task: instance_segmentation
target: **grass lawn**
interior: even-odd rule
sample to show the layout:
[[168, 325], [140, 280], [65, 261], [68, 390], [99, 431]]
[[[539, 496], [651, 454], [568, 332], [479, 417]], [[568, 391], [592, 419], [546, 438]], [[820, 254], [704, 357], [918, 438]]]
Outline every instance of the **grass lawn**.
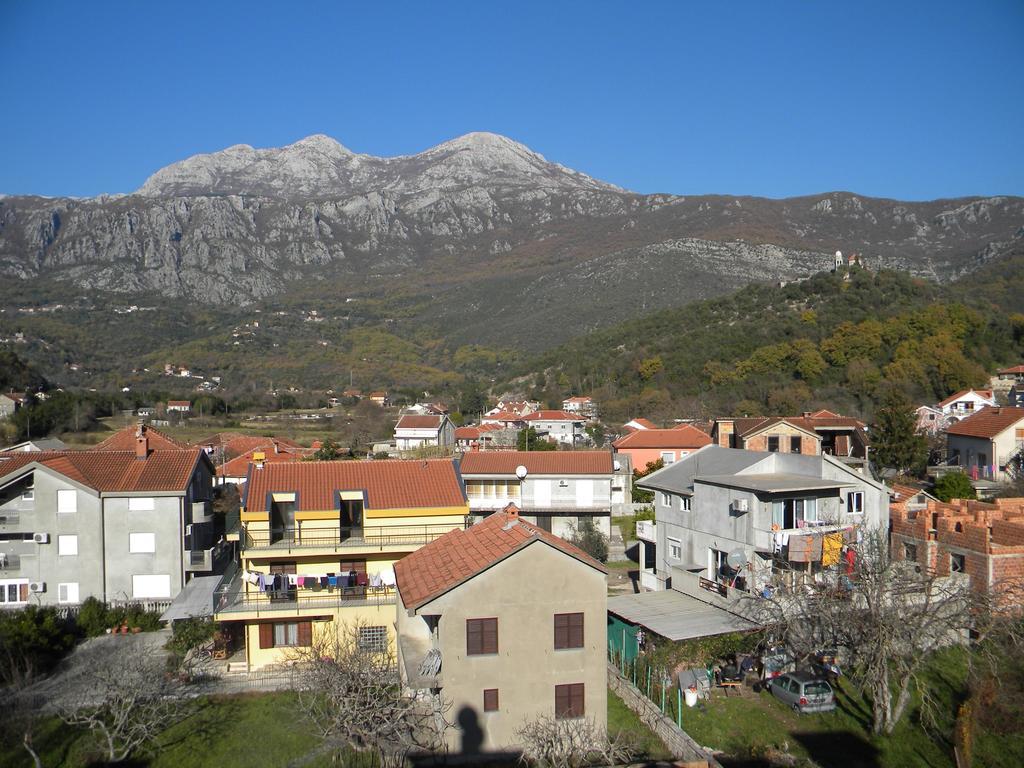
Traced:
[[609, 688], [608, 695], [608, 729], [610, 734], [621, 732], [628, 735], [637, 746], [641, 753], [637, 759], [645, 757], [649, 759], [670, 759], [671, 755], [667, 748], [657, 735], [641, 722], [638, 716], [613, 692]]
[[[922, 727], [917, 701], [889, 737], [872, 737], [870, 704], [846, 681], [839, 687], [836, 712], [798, 716], [768, 692], [726, 697], [717, 692], [704, 707], [684, 711], [683, 728], [702, 745], [726, 752], [737, 762], [769, 757], [779, 753], [812, 760], [819, 765], [841, 768], [867, 766], [954, 768], [951, 735], [956, 708], [961, 699], [966, 670], [964, 652], [956, 649], [939, 653], [926, 672], [928, 687], [938, 704], [937, 724], [930, 731]], [[1024, 735], [997, 737], [993, 734], [975, 733], [975, 766], [1024, 766]]]
[[[294, 694], [289, 693], [256, 693], [244, 695], [203, 698], [189, 704], [189, 717], [163, 732], [151, 755], [126, 764], [150, 766], [154, 768], [223, 768], [227, 766], [282, 766], [316, 749], [318, 741], [313, 731], [296, 711]], [[35, 732], [34, 743], [46, 768], [82, 768], [99, 763], [101, 755], [97, 752], [93, 738], [83, 731], [67, 727], [54, 717], [44, 721]], [[650, 758], [669, 757], [665, 745], [609, 690], [608, 719], [610, 729], [626, 731]], [[4, 733], [0, 742], [0, 768], [31, 768], [31, 760], [20, 744], [20, 736]], [[326, 768], [332, 764], [329, 755], [323, 755], [305, 764], [313, 768]], [[352, 762], [350, 757], [344, 764], [357, 768], [362, 761]]]

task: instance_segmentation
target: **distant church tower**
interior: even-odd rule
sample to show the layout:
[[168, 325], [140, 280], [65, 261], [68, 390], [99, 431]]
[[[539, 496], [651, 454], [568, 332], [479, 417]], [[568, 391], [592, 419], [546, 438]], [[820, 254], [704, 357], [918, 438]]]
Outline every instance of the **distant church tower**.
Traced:
[[835, 253], [833, 271], [839, 271], [845, 264], [842, 252], [837, 250]]

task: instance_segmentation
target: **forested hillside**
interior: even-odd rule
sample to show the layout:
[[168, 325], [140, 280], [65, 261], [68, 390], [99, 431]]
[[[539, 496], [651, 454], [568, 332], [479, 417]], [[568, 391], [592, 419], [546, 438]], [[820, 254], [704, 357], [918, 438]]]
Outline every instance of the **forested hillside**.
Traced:
[[721, 413], [780, 414], [826, 406], [868, 418], [886, 390], [897, 389], [916, 401], [933, 402], [961, 388], [986, 384], [990, 370], [1024, 357], [1024, 316], [1003, 310], [1002, 302], [1015, 307], [1020, 298], [1011, 288], [1020, 280], [1020, 266], [1003, 261], [1006, 289], [979, 294], [975, 283], [944, 287], [898, 272], [854, 269], [847, 280], [841, 274], [823, 273], [787, 286], [751, 286], [728, 296], [662, 312], [580, 338], [526, 364], [521, 370], [536, 396], [551, 400], [568, 391], [593, 393], [602, 401], [604, 414], [613, 422], [641, 414], [656, 418], [708, 416]]

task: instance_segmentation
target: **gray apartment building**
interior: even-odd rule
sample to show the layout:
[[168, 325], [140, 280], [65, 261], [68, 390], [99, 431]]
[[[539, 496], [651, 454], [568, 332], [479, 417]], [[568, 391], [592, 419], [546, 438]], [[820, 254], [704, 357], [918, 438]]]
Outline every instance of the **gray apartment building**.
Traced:
[[141, 435], [135, 451], [71, 451], [0, 454], [0, 608], [40, 605], [77, 604], [91, 596], [109, 602], [153, 601], [166, 602], [175, 597], [193, 573], [210, 572], [213, 567], [214, 532], [211, 505], [213, 467], [202, 450], [150, 450], [146, 438]]
[[655, 492], [655, 525], [645, 524], [641, 583], [649, 589], [680, 588], [673, 580], [696, 584], [710, 591], [760, 589], [768, 585], [785, 587], [822, 579], [826, 572], [835, 573], [862, 529], [888, 529], [889, 491], [884, 485], [830, 455], [809, 455], [742, 450], [710, 445], [640, 480], [639, 486]]

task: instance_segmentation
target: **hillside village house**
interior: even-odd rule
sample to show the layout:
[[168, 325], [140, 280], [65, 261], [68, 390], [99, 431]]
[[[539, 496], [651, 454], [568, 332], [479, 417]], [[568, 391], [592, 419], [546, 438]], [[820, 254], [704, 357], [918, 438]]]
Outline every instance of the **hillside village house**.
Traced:
[[603, 731], [607, 724], [606, 640], [607, 602], [606, 568], [581, 550], [519, 517], [513, 505], [478, 524], [446, 535], [396, 563], [398, 592], [397, 630], [400, 667], [407, 685], [425, 695], [435, 695], [452, 704], [451, 717], [457, 726], [448, 733], [450, 750], [462, 752], [470, 737], [466, 732], [478, 729], [482, 736], [480, 751], [510, 751], [522, 746], [515, 733], [525, 722], [543, 716], [565, 719], [589, 718]]
[[798, 417], [719, 418], [714, 421], [711, 432], [714, 441], [718, 446], [759, 451], [790, 453], [810, 455], [823, 454], [831, 455], [851, 463], [865, 463], [868, 457], [869, 443], [864, 423], [857, 419], [843, 416], [826, 410], [807, 412]]
[[969, 579], [972, 588], [981, 592], [1001, 593], [1019, 604], [1020, 590], [1024, 588], [1024, 498], [1002, 498], [989, 503], [971, 500], [955, 500], [947, 504], [930, 498], [924, 506], [916, 508], [906, 501], [894, 501], [890, 508], [892, 524], [891, 547], [894, 558], [914, 562], [939, 576], [962, 574]]
[[513, 429], [506, 429], [502, 425], [493, 423], [470, 426], [457, 427], [454, 432], [455, 446], [456, 450], [463, 452], [481, 450], [515, 450], [518, 431]]
[[943, 412], [940, 408], [926, 405], [921, 405], [915, 411], [915, 430], [920, 433], [934, 436], [944, 431], [948, 427], [950, 420]]
[[7, 392], [0, 395], [0, 419], [5, 419], [11, 416], [27, 402], [27, 395], [24, 393]]
[[152, 450], [145, 435], [140, 435], [134, 451], [78, 451], [13, 453], [0, 458], [0, 607], [22, 606], [28, 603], [76, 605], [91, 596], [107, 602], [149, 601], [170, 602], [194, 574], [213, 570], [214, 528], [211, 508], [212, 466], [202, 450]]
[[1011, 470], [1014, 463], [1019, 463], [1024, 455], [1024, 408], [996, 407], [987, 407], [950, 426], [947, 431], [947, 447], [948, 463], [962, 467], [973, 480], [981, 479], [1002, 482], [1011, 479]]
[[616, 440], [612, 444], [615, 454], [629, 456], [633, 466], [642, 470], [650, 463], [661, 460], [668, 465], [711, 443], [711, 436], [687, 423], [671, 429], [638, 429]]
[[484, 413], [484, 417], [492, 416], [499, 413], [506, 413], [513, 414], [520, 417], [540, 410], [540, 404], [535, 401], [517, 400], [513, 399], [503, 398], [492, 408]]
[[568, 413], [580, 415], [590, 420], [596, 419], [598, 414], [597, 405], [595, 401], [589, 396], [573, 396], [562, 401], [562, 410]]
[[301, 446], [297, 447], [271, 439], [269, 447], [265, 445], [251, 448], [243, 453], [220, 464], [216, 468], [216, 485], [223, 485], [231, 483], [238, 484], [244, 483], [248, 475], [249, 466], [253, 464], [260, 468], [269, 463], [286, 463], [304, 460], [314, 451]]
[[583, 441], [585, 435], [586, 417], [561, 411], [549, 410], [541, 410], [522, 416], [522, 422], [527, 428], [532, 427], [540, 437], [572, 447]]
[[391, 400], [389, 394], [385, 391], [375, 391], [368, 394], [368, 399], [381, 407], [386, 407], [391, 405]]
[[525, 425], [524, 416], [514, 411], [493, 410], [481, 417], [480, 426], [495, 426], [505, 429], [522, 429]]
[[624, 508], [631, 496], [629, 469], [615, 466], [612, 455], [605, 451], [565, 451], [541, 452], [507, 451], [465, 453], [460, 460], [460, 468], [471, 512], [476, 515], [488, 515], [514, 503], [528, 522], [563, 538], [583, 519], [589, 519], [606, 535], [610, 535], [610, 520], [613, 507]]
[[407, 414], [401, 416], [396, 425], [394, 433], [396, 449], [400, 451], [410, 451], [431, 446], [443, 449], [450, 449], [454, 447], [455, 437], [455, 428], [447, 415], [423, 415]]
[[98, 444], [89, 450], [94, 451], [134, 451], [139, 437], [145, 437], [150, 450], [191, 450], [197, 446], [175, 439], [151, 426], [146, 424], [128, 425], [115, 432]]
[[57, 438], [34, 438], [9, 446], [4, 447], [0, 452], [21, 452], [62, 451], [67, 449], [67, 445], [61, 440]]
[[645, 418], [639, 417], [630, 420], [623, 425], [624, 432], [632, 432], [640, 430], [658, 429], [658, 425]]
[[[663, 589], [678, 581], [698, 583], [701, 578], [711, 582], [709, 588], [759, 589], [768, 583], [786, 587], [818, 578], [825, 569], [837, 566], [843, 545], [855, 540], [859, 528], [887, 530], [889, 489], [830, 455], [806, 455], [733, 449], [710, 445], [640, 480], [638, 486], [655, 492], [655, 525], [645, 527], [645, 540], [656, 539], [655, 561], [650, 563], [650, 546], [642, 547], [641, 581], [644, 588]], [[737, 571], [729, 567], [726, 558], [735, 551], [747, 565]]]
[[345, 624], [362, 623], [362, 641], [382, 647], [394, 636], [395, 608], [394, 563], [450, 530], [464, 528], [469, 511], [455, 464], [449, 459], [418, 461], [341, 461], [274, 463], [250, 467], [241, 514], [242, 527], [239, 536], [241, 572], [215, 596], [215, 618], [226, 635], [233, 639], [231, 650], [240, 654], [239, 664], [250, 670], [291, 661], [296, 646], [310, 646], [316, 633], [340, 631]]
[[956, 393], [940, 402], [936, 406], [950, 422], [962, 419], [984, 408], [996, 405], [992, 390], [980, 390], [968, 389]]
[[166, 408], [168, 414], [173, 413], [177, 413], [186, 414], [191, 412], [191, 402], [186, 400], [168, 400]]

